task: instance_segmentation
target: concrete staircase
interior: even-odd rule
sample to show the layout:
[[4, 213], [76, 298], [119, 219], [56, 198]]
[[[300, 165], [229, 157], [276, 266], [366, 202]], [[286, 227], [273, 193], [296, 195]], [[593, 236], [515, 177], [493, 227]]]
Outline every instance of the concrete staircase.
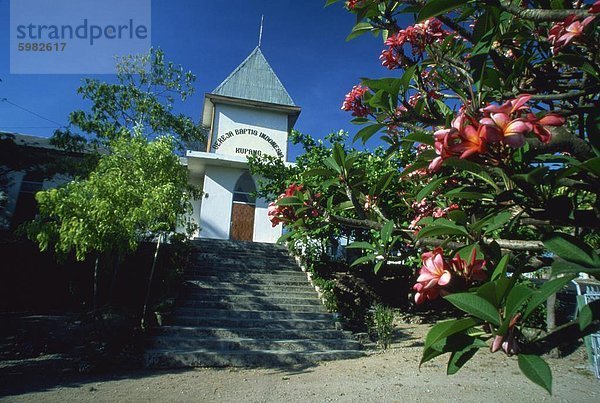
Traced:
[[206, 239], [193, 241], [196, 249], [192, 265], [186, 270], [184, 288], [178, 301], [173, 316], [167, 324], [157, 328], [145, 356], [147, 367], [213, 366], [277, 366], [312, 363], [324, 360], [354, 358], [362, 355], [361, 344], [353, 339], [349, 333], [337, 329], [334, 316], [326, 311], [306, 277], [284, 247], [271, 244]]

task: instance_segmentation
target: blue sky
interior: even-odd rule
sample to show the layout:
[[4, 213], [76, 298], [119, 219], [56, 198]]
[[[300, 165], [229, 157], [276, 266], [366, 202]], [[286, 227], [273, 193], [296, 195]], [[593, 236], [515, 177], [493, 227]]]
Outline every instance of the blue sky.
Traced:
[[[261, 49], [297, 105], [304, 109], [296, 125], [297, 130], [321, 137], [334, 130], [345, 129], [355, 134], [357, 127], [349, 123], [351, 115], [339, 109], [344, 96], [361, 77], [381, 77], [393, 74], [380, 66], [378, 56], [382, 46], [381, 39], [366, 35], [349, 42], [344, 41], [356, 17], [342, 9], [341, 3], [325, 8], [322, 0], [152, 0], [152, 45], [163, 49], [168, 59], [195, 73], [197, 77], [195, 95], [178, 108], [177, 112], [185, 113], [198, 122], [200, 118], [204, 94], [213, 90], [257, 45], [260, 20], [264, 13], [264, 29]], [[75, 93], [84, 75], [14, 75], [9, 74], [9, 0], [0, 0], [0, 80], [0, 97], [58, 123], [65, 124], [69, 111], [88, 107]], [[54, 124], [5, 102], [0, 102], [0, 130], [48, 136], [52, 133]], [[114, 77], [110, 75], [93, 75], [97, 79], [111, 81]], [[298, 151], [292, 148], [292, 159]]]

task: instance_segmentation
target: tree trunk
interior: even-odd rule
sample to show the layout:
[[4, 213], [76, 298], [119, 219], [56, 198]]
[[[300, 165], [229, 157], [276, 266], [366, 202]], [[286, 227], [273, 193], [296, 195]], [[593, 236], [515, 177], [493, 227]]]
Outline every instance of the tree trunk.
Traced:
[[116, 286], [118, 273], [120, 265], [120, 256], [117, 256], [115, 259], [113, 275], [107, 303], [109, 306], [112, 302]]
[[548, 332], [552, 332], [556, 327], [555, 307], [556, 303], [556, 294], [552, 294], [548, 299], [546, 303], [547, 312], [546, 313], [546, 320], [547, 330]]
[[98, 308], [98, 284], [99, 278], [98, 280], [99, 274], [99, 256], [97, 256], [95, 260], [94, 274], [93, 295], [93, 311], [95, 312]]
[[147, 313], [147, 308], [149, 300], [152, 282], [155, 271], [156, 264], [161, 242], [162, 234], [160, 234], [157, 241], [157, 244], [154, 256], [150, 274], [148, 282], [147, 291], [145, 298], [142, 315], [141, 322], [141, 328], [144, 329], [145, 327], [145, 320]]

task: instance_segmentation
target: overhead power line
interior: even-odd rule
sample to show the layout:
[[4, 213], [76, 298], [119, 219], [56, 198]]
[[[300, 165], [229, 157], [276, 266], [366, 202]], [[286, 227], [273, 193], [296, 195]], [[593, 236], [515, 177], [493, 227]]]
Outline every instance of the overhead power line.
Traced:
[[64, 125], [53, 120], [45, 117], [29, 109], [19, 105], [11, 101], [6, 98], [0, 98], [0, 102], [5, 102], [11, 105], [31, 114], [37, 117], [57, 125], [57, 127], [63, 127]]

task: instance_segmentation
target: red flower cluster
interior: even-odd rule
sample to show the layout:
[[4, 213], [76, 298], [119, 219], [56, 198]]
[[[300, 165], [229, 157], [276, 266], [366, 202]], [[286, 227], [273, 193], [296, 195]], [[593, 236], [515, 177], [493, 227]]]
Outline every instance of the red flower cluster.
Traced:
[[345, 111], [352, 111], [352, 116], [363, 117], [368, 115], [372, 112], [369, 107], [363, 104], [363, 96], [369, 89], [359, 84], [354, 86], [350, 92], [346, 95], [341, 109]]
[[546, 143], [550, 141], [551, 134], [545, 126], [562, 126], [565, 122], [564, 118], [555, 114], [548, 114], [541, 118], [535, 116], [526, 104], [531, 97], [530, 95], [522, 95], [515, 99], [510, 100], [501, 105], [489, 105], [480, 110], [481, 116], [472, 117], [461, 111], [453, 121], [451, 128], [438, 130], [434, 133], [436, 154], [438, 155], [429, 166], [429, 170], [434, 172], [438, 170], [445, 159], [454, 156], [458, 156], [463, 159], [476, 154], [481, 155], [486, 153], [490, 145], [500, 143], [516, 148], [523, 147], [525, 140], [525, 135], [533, 132], [542, 142]]
[[458, 253], [450, 261], [446, 261], [443, 255], [443, 251], [440, 247], [436, 247], [433, 251], [427, 252], [422, 255], [423, 266], [420, 270], [417, 282], [413, 287], [416, 292], [414, 297], [417, 304], [421, 304], [426, 300], [432, 300], [436, 298], [440, 295], [446, 295], [450, 292], [443, 287], [448, 286], [454, 277], [460, 278], [468, 285], [474, 282], [483, 281], [488, 277], [483, 268], [485, 265], [485, 261], [476, 259], [476, 250], [474, 247], [468, 262], [462, 259]]
[[414, 218], [407, 228], [416, 230], [416, 232], [422, 228], [417, 225], [420, 220], [426, 217], [430, 217], [432, 216], [436, 218], [446, 217], [448, 212], [458, 209], [460, 207], [456, 204], [453, 204], [445, 208], [438, 207], [431, 201], [424, 199], [418, 202], [416, 201], [412, 203], [411, 207], [415, 210], [416, 214]]
[[[297, 220], [296, 219], [295, 211], [292, 206], [280, 206], [275, 203], [277, 202], [270, 202], [268, 206], [267, 213], [273, 227], [277, 226], [279, 223], [283, 223]], [[296, 192], [301, 192], [303, 189], [303, 185], [297, 185], [293, 183], [288, 187], [284, 193], [280, 194], [276, 201], [279, 201], [285, 197], [289, 197], [294, 196]]]
[[346, 2], [346, 6], [348, 10], [352, 10], [356, 8], [357, 7], [361, 7], [365, 5], [366, 1], [364, 0], [349, 0]]
[[440, 21], [434, 18], [431, 18], [425, 21], [403, 29], [392, 35], [385, 41], [385, 45], [389, 47], [383, 50], [380, 57], [383, 66], [389, 69], [394, 69], [406, 66], [409, 59], [405, 54], [404, 45], [408, 44], [410, 45], [413, 57], [422, 56], [426, 46], [443, 39], [452, 33], [443, 29]]
[[304, 212], [301, 216], [316, 217], [320, 214], [319, 213], [315, 206], [316, 206], [316, 199], [322, 197], [320, 193], [315, 194], [313, 199], [311, 196], [306, 199], [303, 193], [304, 188], [303, 184], [297, 185], [294, 183], [287, 188], [285, 192], [279, 195], [276, 202], [269, 203], [267, 211], [269, 219], [274, 227], [281, 223], [293, 222], [299, 218], [296, 211], [293, 206], [285, 206], [277, 205], [277, 200], [278, 201], [286, 197], [296, 196], [306, 200], [303, 202], [304, 208]]
[[[578, 37], [582, 35], [586, 26], [595, 19], [595, 16], [586, 17], [583, 21], [579, 21], [581, 17], [574, 15], [570, 15], [563, 21], [556, 24], [550, 29], [548, 39], [553, 46], [552, 51], [553, 54], [557, 54], [560, 49], [568, 44]], [[600, 2], [596, 2], [589, 10], [590, 13], [596, 13], [600, 12]]]
[[592, 5], [588, 11], [591, 14], [596, 14], [600, 13], [600, 0], [598, 0]]

